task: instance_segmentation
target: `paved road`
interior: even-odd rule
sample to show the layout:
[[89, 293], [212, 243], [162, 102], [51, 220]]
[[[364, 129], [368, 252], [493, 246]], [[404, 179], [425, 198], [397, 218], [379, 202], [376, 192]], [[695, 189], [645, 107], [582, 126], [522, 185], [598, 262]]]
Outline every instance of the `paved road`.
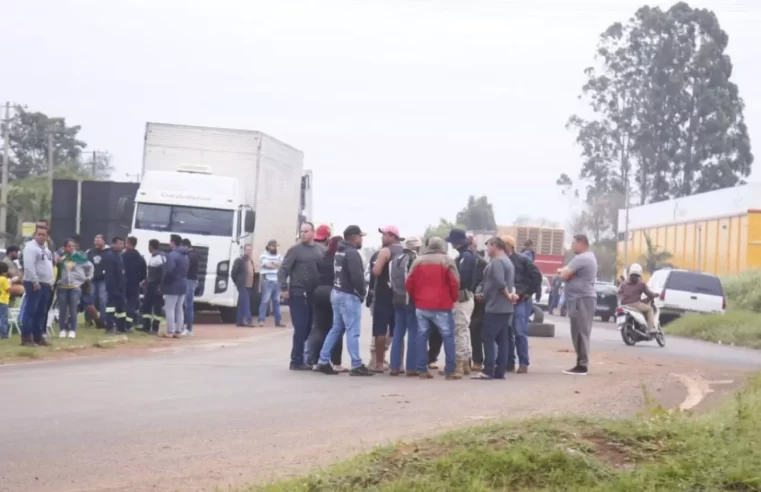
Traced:
[[[290, 372], [286, 368], [290, 342], [289, 330], [256, 329], [248, 339], [157, 352], [147, 357], [82, 360], [0, 367], [0, 458], [0, 491], [124, 491], [199, 490], [263, 480], [323, 465], [379, 444], [496, 418], [576, 413], [606, 416], [630, 414], [642, 408], [642, 382], [667, 405], [678, 405], [687, 392], [671, 374], [678, 373], [736, 380], [761, 359], [755, 352], [671, 339], [667, 348], [625, 347], [610, 328], [595, 329], [593, 374], [586, 378], [570, 378], [559, 373], [573, 363], [573, 354], [568, 353], [567, 326], [559, 320], [557, 340], [532, 339], [532, 373], [503, 382], [420, 380], [382, 376], [359, 378]], [[711, 364], [693, 360], [695, 356], [708, 358]]]

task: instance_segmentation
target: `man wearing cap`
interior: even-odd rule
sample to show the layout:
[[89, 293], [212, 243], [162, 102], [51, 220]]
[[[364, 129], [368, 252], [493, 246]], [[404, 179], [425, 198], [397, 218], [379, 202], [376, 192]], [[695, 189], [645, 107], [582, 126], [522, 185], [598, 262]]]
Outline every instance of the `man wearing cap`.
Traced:
[[519, 365], [516, 373], [523, 374], [528, 373], [529, 359], [528, 334], [529, 317], [533, 310], [532, 297], [541, 293], [543, 278], [541, 273], [529, 256], [523, 253], [518, 253], [515, 248], [515, 239], [511, 236], [503, 236], [503, 240], [506, 246], [506, 253], [514, 268], [514, 284], [517, 296], [517, 301], [514, 306], [514, 314], [508, 336], [507, 372], [515, 371], [516, 351]]
[[290, 370], [313, 370], [310, 366], [305, 363], [305, 347], [312, 323], [312, 299], [314, 291], [319, 284], [319, 270], [318, 265], [324, 254], [324, 249], [322, 245], [315, 243], [315, 234], [314, 225], [310, 222], [303, 222], [300, 228], [300, 242], [290, 247], [285, 256], [278, 270], [278, 280], [281, 288], [283, 300], [289, 303], [291, 317], [294, 328], [290, 366]]
[[390, 375], [397, 376], [403, 372], [402, 363], [405, 347], [404, 336], [408, 334], [406, 365], [408, 377], [418, 376], [417, 367], [418, 350], [416, 348], [418, 325], [414, 304], [406, 289], [406, 279], [413, 263], [418, 258], [422, 242], [418, 237], [406, 238], [403, 253], [391, 265], [389, 272], [394, 303], [395, 317], [395, 323], [390, 358]]
[[375, 343], [375, 361], [371, 368], [374, 372], [384, 372], [384, 360], [388, 337], [393, 335], [395, 323], [395, 316], [392, 291], [389, 276], [389, 266], [397, 257], [403, 253], [404, 249], [401, 243], [404, 239], [396, 226], [391, 225], [378, 229], [382, 236], [382, 248], [379, 252], [371, 272], [375, 278], [374, 299], [372, 306], [373, 326], [373, 335]]
[[477, 261], [475, 256], [470, 249], [468, 238], [465, 231], [461, 229], [452, 229], [446, 239], [459, 253], [456, 260], [460, 281], [458, 299], [454, 306], [453, 312], [454, 316], [454, 324], [456, 359], [456, 371], [459, 375], [470, 374], [470, 365], [472, 353], [470, 330], [470, 324], [474, 306], [474, 293], [476, 286], [476, 273]]
[[367, 293], [367, 287], [364, 277], [363, 261], [359, 250], [362, 246], [362, 238], [365, 234], [358, 226], [353, 225], [346, 228], [344, 232], [344, 239], [339, 245], [334, 258], [334, 281], [331, 302], [334, 314], [332, 327], [327, 335], [320, 354], [317, 371], [326, 374], [334, 375], [339, 373], [330, 364], [332, 351], [345, 329], [346, 335], [346, 344], [351, 360], [351, 367], [350, 376], [373, 376], [374, 374], [362, 363], [359, 345], [361, 326], [362, 303]]
[[[482, 338], [483, 322], [485, 310], [485, 304], [482, 296], [474, 297], [474, 307], [470, 325], [472, 356], [472, 370], [477, 372], [482, 370], [484, 360], [484, 356]], [[477, 262], [474, 282], [477, 290], [483, 282], [485, 269], [487, 265], [486, 261], [478, 252], [478, 246], [472, 236], [469, 236], [470, 248]]]
[[276, 240], [272, 239], [267, 243], [265, 252], [260, 255], [261, 293], [261, 300], [259, 308], [259, 326], [263, 328], [270, 301], [272, 302], [272, 309], [276, 327], [282, 327], [281, 321], [280, 298], [280, 285], [277, 278], [277, 273], [282, 261], [282, 257], [278, 253], [278, 245]]

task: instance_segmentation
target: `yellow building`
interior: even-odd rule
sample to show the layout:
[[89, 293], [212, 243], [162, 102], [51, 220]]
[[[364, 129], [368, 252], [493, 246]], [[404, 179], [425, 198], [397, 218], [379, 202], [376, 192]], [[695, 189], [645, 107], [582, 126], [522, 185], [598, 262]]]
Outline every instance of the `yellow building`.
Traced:
[[679, 268], [708, 272], [721, 276], [737, 274], [750, 269], [761, 268], [761, 184], [749, 184], [740, 186], [642, 206], [630, 208], [628, 220], [628, 254], [625, 255], [624, 239], [626, 228], [626, 210], [620, 210], [618, 220], [619, 237], [617, 255], [620, 265], [626, 265], [639, 261], [647, 250], [646, 242], [648, 237], [659, 250], [671, 253], [672, 257], [668, 262]]

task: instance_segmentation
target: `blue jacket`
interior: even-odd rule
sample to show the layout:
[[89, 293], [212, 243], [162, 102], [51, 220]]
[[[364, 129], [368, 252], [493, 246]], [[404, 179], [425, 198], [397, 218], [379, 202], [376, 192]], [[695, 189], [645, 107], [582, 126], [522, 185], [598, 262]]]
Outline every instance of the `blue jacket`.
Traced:
[[183, 247], [177, 247], [166, 256], [166, 262], [164, 266], [164, 271], [161, 290], [166, 295], [185, 295], [187, 288], [187, 275], [189, 267], [189, 261], [187, 256], [188, 250]]
[[458, 248], [459, 255], [456, 261], [459, 275], [460, 277], [460, 290], [474, 292], [478, 284], [478, 261], [474, 253], [466, 246]]
[[124, 266], [126, 293], [134, 295], [139, 294], [140, 288], [140, 284], [146, 277], [146, 263], [143, 257], [135, 249], [125, 249], [122, 254], [122, 260]]
[[114, 296], [125, 296], [125, 281], [124, 266], [121, 254], [116, 252], [112, 249], [108, 249], [103, 256], [101, 262], [103, 266], [105, 277], [106, 290], [109, 295]]

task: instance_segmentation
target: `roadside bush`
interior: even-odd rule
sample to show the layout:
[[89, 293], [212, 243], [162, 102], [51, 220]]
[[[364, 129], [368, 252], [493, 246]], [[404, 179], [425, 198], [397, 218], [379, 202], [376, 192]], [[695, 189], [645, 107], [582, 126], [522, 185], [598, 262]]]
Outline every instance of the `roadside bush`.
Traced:
[[667, 334], [692, 338], [718, 343], [761, 349], [761, 314], [747, 311], [729, 311], [723, 314], [702, 315], [698, 314], [686, 315], [664, 326]]
[[728, 277], [721, 279], [726, 295], [729, 310], [739, 310], [756, 312], [761, 313], [761, 270], [751, 270], [736, 276]]

